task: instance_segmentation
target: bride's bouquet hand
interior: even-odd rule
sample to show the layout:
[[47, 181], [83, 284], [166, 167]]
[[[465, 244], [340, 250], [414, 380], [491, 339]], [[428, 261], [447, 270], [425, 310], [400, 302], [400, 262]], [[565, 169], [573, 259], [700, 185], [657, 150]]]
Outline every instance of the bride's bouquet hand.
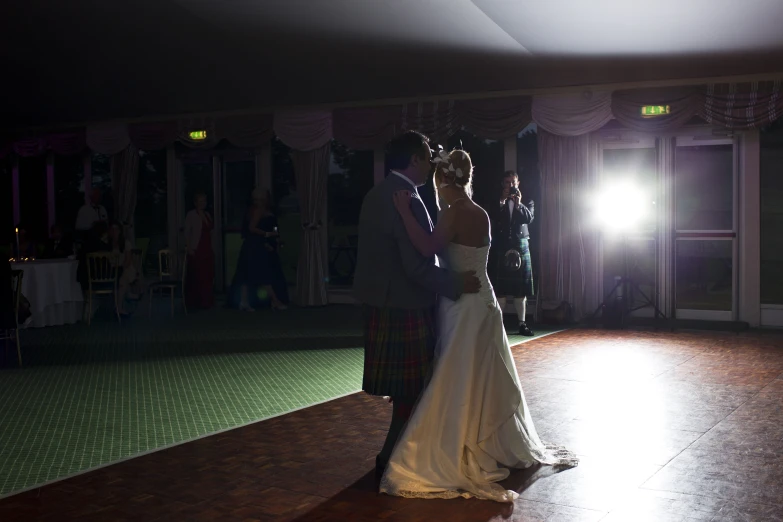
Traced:
[[393, 197], [394, 204], [397, 210], [402, 214], [407, 211], [409, 211], [412, 197], [412, 192], [408, 190], [402, 190], [394, 192]]

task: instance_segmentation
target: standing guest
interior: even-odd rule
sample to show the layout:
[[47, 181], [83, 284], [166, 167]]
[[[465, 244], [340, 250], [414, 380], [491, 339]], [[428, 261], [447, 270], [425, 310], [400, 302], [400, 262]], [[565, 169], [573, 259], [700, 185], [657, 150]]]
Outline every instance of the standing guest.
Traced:
[[16, 241], [12, 246], [13, 258], [20, 259], [26, 258], [31, 259], [37, 257], [37, 248], [35, 242], [29, 237], [28, 228], [25, 224], [21, 223], [17, 226], [18, 240], [18, 249]]
[[245, 311], [254, 311], [250, 301], [250, 289], [262, 288], [269, 297], [273, 310], [285, 310], [288, 299], [288, 291], [278, 252], [279, 244], [279, 234], [277, 228], [277, 220], [270, 207], [270, 199], [265, 191], [256, 188], [252, 194], [252, 202], [243, 221], [243, 234], [244, 240], [240, 252], [236, 272], [232, 286], [240, 288], [240, 298], [239, 309]]
[[215, 270], [214, 265], [214, 253], [212, 247], [211, 234], [214, 227], [211, 215], [206, 211], [207, 203], [207, 196], [203, 193], [197, 193], [194, 197], [194, 209], [190, 210], [186, 216], [184, 232], [188, 256], [186, 273], [185, 296], [188, 308], [197, 308], [208, 309], [214, 305], [214, 295], [213, 290]]
[[108, 214], [104, 206], [101, 205], [102, 195], [100, 188], [93, 188], [90, 194], [90, 202], [81, 207], [77, 215], [75, 230], [85, 236], [91, 231], [97, 222], [105, 222], [108, 226]]
[[49, 239], [46, 243], [43, 258], [50, 259], [65, 258], [71, 256], [73, 253], [73, 243], [70, 238], [64, 234], [63, 227], [59, 224], [54, 224], [51, 229]]
[[525, 323], [527, 298], [534, 296], [534, 291], [531, 259], [529, 249], [529, 233], [528, 226], [534, 219], [534, 204], [531, 200], [527, 206], [521, 203], [521, 194], [519, 190], [519, 178], [515, 171], [506, 171], [502, 181], [502, 190], [500, 199], [494, 210], [492, 217], [492, 246], [490, 252], [489, 273], [501, 310], [505, 307], [507, 297], [512, 296], [519, 323], [519, 335], [534, 336], [533, 332]]

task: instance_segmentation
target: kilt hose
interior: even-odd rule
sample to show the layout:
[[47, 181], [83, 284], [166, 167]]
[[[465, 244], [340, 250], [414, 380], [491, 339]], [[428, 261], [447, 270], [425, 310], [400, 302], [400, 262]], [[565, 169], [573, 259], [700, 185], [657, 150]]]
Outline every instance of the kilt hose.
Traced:
[[[512, 296], [516, 298], [529, 297], [534, 297], [534, 290], [532, 266], [528, 238], [523, 238], [509, 245], [500, 245], [490, 253], [489, 267], [490, 277], [497, 298]], [[521, 267], [517, 270], [509, 270], [505, 264], [505, 253], [510, 249], [518, 250], [521, 257]]]
[[365, 358], [362, 389], [369, 394], [416, 400], [423, 390], [431, 372], [436, 341], [436, 317], [434, 308], [414, 309], [380, 308], [363, 304]]

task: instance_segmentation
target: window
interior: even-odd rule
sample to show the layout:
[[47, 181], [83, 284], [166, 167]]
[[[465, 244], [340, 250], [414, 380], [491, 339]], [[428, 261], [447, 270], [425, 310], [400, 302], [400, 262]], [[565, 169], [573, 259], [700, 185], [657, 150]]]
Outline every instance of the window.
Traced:
[[20, 221], [27, 228], [27, 232], [30, 238], [35, 241], [44, 241], [48, 236], [47, 184], [46, 179], [46, 156], [41, 156], [26, 158], [19, 158]]
[[13, 197], [12, 170], [10, 162], [7, 158], [0, 161], [0, 247], [5, 260], [10, 257], [10, 246], [15, 238], [13, 232], [15, 224], [13, 217]]
[[137, 183], [137, 199], [134, 217], [134, 228], [136, 247], [142, 250], [145, 254], [145, 266], [151, 266], [157, 269], [157, 262], [156, 253], [168, 244], [167, 158], [166, 149], [150, 151], [139, 150], [139, 167]]
[[102, 204], [106, 209], [110, 221], [114, 219], [114, 209], [112, 187], [111, 164], [111, 157], [103, 154], [93, 153], [91, 157], [91, 176], [92, 188], [97, 188], [101, 190], [102, 196]]
[[272, 173], [273, 195], [279, 226], [279, 231], [282, 244], [280, 251], [281, 262], [286, 279], [289, 285], [296, 285], [296, 272], [300, 248], [301, 220], [293, 165], [290, 155], [290, 148], [277, 138], [272, 141]]
[[354, 151], [332, 140], [330, 168], [328, 183], [328, 202], [327, 206], [328, 218], [329, 268], [330, 285], [352, 285], [356, 259], [356, 250], [358, 242], [358, 225], [362, 202], [364, 197], [374, 184], [373, 151]]
[[783, 305], [783, 235], [781, 231], [783, 227], [783, 122], [779, 121], [761, 132], [760, 169], [760, 205], [761, 223], [760, 227], [761, 263], [760, 268], [761, 290], [761, 303]]
[[55, 201], [56, 222], [68, 230], [73, 231], [79, 209], [85, 204], [84, 163], [84, 158], [80, 155], [65, 156], [55, 155], [54, 162]]
[[689, 230], [698, 231], [733, 230], [733, 145], [710, 145], [708, 146], [695, 146], [677, 147], [676, 152], [675, 194], [676, 204], [676, 230], [681, 231]]

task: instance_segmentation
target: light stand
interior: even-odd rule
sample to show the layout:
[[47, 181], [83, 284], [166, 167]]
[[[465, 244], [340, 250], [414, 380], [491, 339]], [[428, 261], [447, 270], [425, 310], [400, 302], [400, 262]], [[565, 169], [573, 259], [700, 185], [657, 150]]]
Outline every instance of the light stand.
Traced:
[[[625, 326], [627, 319], [633, 312], [646, 307], [652, 307], [654, 311], [654, 320], [667, 318], [659, 309], [656, 302], [641, 289], [637, 281], [631, 277], [628, 262], [628, 237], [624, 233], [622, 241], [623, 269], [623, 276], [616, 279], [616, 284], [612, 289], [605, 297], [588, 319], [588, 321], [593, 322], [600, 311], [602, 313], [602, 317], [606, 319], [606, 311], [615, 308], [611, 305], [617, 306], [617, 301], [620, 301], [619, 318], [619, 325], [621, 328]], [[632, 295], [630, 291], [634, 291], [640, 295], [643, 299], [640, 305], [632, 308], [630, 297]]]

